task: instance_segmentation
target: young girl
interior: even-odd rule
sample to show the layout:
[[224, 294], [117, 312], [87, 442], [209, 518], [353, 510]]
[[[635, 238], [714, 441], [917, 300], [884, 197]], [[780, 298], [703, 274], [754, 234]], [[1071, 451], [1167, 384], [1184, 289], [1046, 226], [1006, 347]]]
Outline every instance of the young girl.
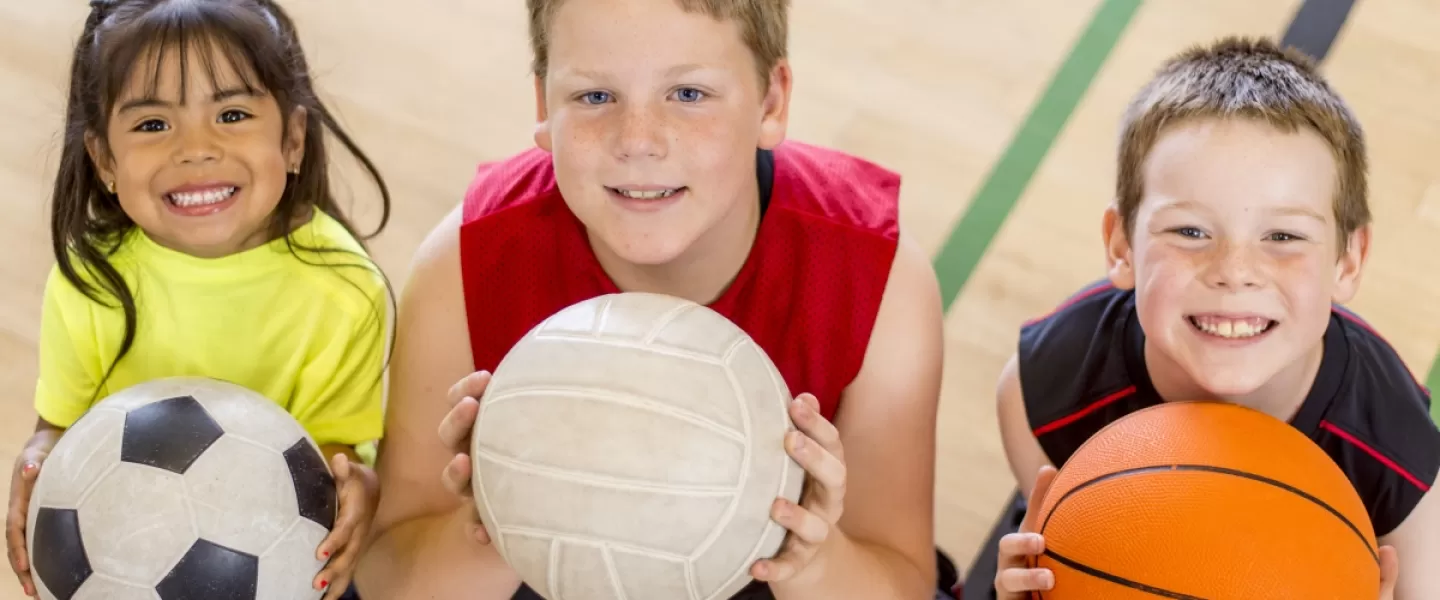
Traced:
[[389, 195], [377, 170], [336, 123], [313, 90], [305, 58], [290, 18], [269, 0], [94, 0], [73, 58], [62, 155], [53, 198], [52, 232], [56, 264], [46, 285], [41, 329], [36, 432], [17, 459], [6, 529], [11, 565], [29, 596], [37, 595], [24, 540], [29, 497], [43, 460], [65, 430], [105, 396], [143, 381], [172, 376], [206, 376], [233, 382], [263, 394], [287, 408], [331, 458], [339, 493], [339, 514], [333, 531], [316, 549], [316, 561], [329, 561], [312, 582], [334, 599], [347, 588], [379, 495], [373, 471], [359, 462], [354, 446], [378, 439], [382, 430], [382, 380], [387, 342], [388, 285], [337, 204], [330, 187], [325, 137], [330, 133], [364, 165], [379, 187], [384, 206], [381, 230], [389, 213]]

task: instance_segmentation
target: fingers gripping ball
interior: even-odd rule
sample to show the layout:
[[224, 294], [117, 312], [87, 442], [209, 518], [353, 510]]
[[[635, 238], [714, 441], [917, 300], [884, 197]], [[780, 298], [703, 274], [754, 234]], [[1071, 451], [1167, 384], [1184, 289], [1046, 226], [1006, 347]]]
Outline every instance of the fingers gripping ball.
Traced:
[[1102, 429], [1065, 463], [1039, 507], [1038, 527], [1046, 542], [1037, 566], [1054, 571], [1054, 589], [1040, 595], [1047, 600], [1190, 598], [1374, 598], [1380, 585], [1377, 546], [1365, 506], [1342, 471], [1317, 445], [1289, 424], [1257, 411], [1224, 402], [1167, 403], [1137, 412]]
[[324, 562], [315, 560], [315, 549], [333, 527], [337, 506], [334, 480], [315, 443], [289, 414], [262, 395], [232, 384], [198, 378], [161, 379], [129, 387], [101, 401], [63, 435], [41, 468], [29, 508], [27, 542], [40, 598], [48, 600], [202, 598], [228, 600], [320, 598], [309, 584]]
[[543, 596], [575, 600], [606, 598], [696, 600], [727, 598], [750, 582], [749, 568], [757, 560], [775, 555], [786, 532], [768, 516], [777, 496], [798, 501], [805, 472], [784, 452], [784, 435], [794, 429], [787, 410], [790, 394], [779, 373], [759, 346], [735, 324], [704, 306], [668, 296], [628, 293], [598, 297], [563, 309], [525, 335], [499, 364], [481, 400], [472, 440], [473, 485], [480, 516], [496, 548], [528, 584]]

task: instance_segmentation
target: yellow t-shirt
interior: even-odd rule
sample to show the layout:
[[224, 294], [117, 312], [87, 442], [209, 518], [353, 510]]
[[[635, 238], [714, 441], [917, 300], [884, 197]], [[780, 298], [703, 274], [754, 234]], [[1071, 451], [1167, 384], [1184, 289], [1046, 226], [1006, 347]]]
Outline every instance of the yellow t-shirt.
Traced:
[[[316, 210], [316, 217], [293, 233], [296, 257], [283, 239], [217, 260], [198, 258], [161, 246], [135, 227], [108, 260], [126, 281], [136, 301], [137, 321], [134, 344], [96, 395], [96, 389], [124, 339], [124, 313], [114, 299], [102, 291], [107, 306], [93, 302], [53, 267], [47, 281], [42, 314], [39, 369], [35, 405], [42, 419], [67, 429], [97, 401], [128, 386], [169, 376], [203, 376], [229, 381], [261, 393], [285, 408], [319, 444], [355, 445], [381, 438], [383, 427], [383, 372], [388, 346], [388, 296], [383, 279], [355, 239], [331, 216]], [[345, 249], [348, 253], [302, 251], [299, 246]], [[76, 270], [91, 281], [99, 280], [75, 260]]]

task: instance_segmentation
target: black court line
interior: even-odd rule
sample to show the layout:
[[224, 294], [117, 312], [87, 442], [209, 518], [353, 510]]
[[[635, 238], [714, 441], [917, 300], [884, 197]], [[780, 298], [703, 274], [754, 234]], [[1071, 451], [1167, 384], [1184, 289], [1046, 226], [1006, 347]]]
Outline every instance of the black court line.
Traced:
[[1308, 55], [1318, 62], [1325, 60], [1348, 19], [1354, 5], [1354, 0], [1305, 0], [1295, 14], [1281, 41], [1282, 46], [1294, 47]]

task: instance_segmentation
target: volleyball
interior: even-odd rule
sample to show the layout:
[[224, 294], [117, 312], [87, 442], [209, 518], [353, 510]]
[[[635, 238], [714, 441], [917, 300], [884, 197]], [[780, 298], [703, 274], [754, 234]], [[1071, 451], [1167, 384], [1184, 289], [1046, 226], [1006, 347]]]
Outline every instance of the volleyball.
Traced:
[[494, 546], [525, 582], [543, 596], [571, 600], [598, 598], [714, 600], [731, 596], [750, 582], [750, 565], [777, 552], [787, 531], [768, 516], [777, 496], [798, 501], [805, 472], [784, 452], [783, 437], [794, 428], [786, 408], [792, 397], [778, 370], [759, 346], [734, 323], [705, 306], [670, 296], [623, 292], [592, 298], [563, 309], [529, 331], [499, 363], [482, 397], [472, 439], [473, 483], [477, 508]]

